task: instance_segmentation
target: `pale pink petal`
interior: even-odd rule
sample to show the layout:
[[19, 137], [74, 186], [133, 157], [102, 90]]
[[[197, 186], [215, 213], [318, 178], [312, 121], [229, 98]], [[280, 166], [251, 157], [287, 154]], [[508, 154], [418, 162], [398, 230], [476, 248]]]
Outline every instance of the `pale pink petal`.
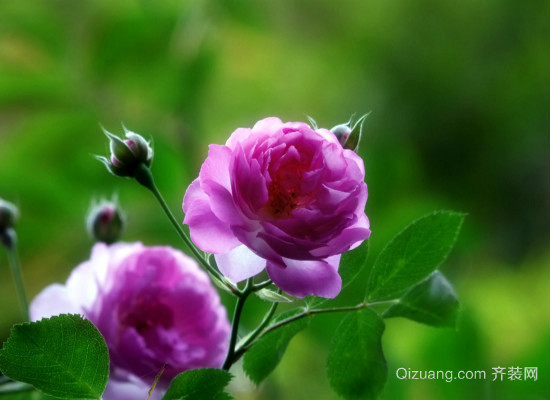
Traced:
[[247, 128], [237, 128], [231, 135], [226, 142], [226, 146], [233, 150], [237, 144], [245, 140], [252, 132], [252, 130]]
[[[127, 400], [146, 399], [149, 391], [151, 387], [136, 377], [132, 377], [130, 381], [119, 381], [112, 379], [109, 380], [105, 391], [102, 396], [102, 400]], [[165, 392], [161, 389], [156, 388], [149, 399], [152, 400], [160, 400]]]
[[283, 124], [279, 118], [275, 117], [268, 117], [257, 122], [252, 129], [255, 132], [260, 132], [264, 134], [272, 135], [280, 129], [282, 128]]
[[34, 298], [29, 307], [30, 317], [33, 322], [44, 318], [48, 318], [55, 315], [64, 314], [83, 314], [83, 310], [76, 304], [70, 301], [68, 297], [66, 287], [60, 284], [53, 284], [48, 286], [44, 289]]
[[219, 254], [215, 255], [216, 262], [220, 271], [227, 277], [236, 283], [251, 277], [261, 272], [265, 268], [266, 260], [253, 253], [246, 245], [241, 245], [226, 254]]

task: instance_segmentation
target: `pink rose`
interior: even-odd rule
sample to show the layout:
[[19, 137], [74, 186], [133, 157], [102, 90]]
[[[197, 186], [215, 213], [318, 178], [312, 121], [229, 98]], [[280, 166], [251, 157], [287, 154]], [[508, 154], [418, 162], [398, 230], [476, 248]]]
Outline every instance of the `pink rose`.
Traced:
[[273, 282], [287, 293], [300, 297], [311, 295], [333, 298], [341, 291], [341, 282], [338, 269], [341, 254], [357, 246], [370, 235], [369, 222], [364, 210], [367, 198], [363, 160], [354, 152], [343, 148], [333, 133], [325, 129], [313, 130], [309, 125], [299, 122], [282, 123], [278, 118], [267, 118], [260, 121], [251, 129], [241, 128], [236, 130], [224, 145], [210, 145], [209, 154], [201, 168], [199, 176], [189, 187], [184, 198], [185, 223], [189, 225], [192, 240], [200, 249], [214, 254], [220, 271], [236, 283], [253, 276], [265, 268]]
[[199, 269], [195, 261], [180, 252], [169, 247], [145, 247], [140, 243], [111, 245], [97, 244], [93, 247], [91, 258], [74, 269], [65, 285], [53, 284], [44, 289], [31, 303], [30, 310], [32, 321], [62, 313], [82, 314], [96, 326], [104, 337], [108, 347], [111, 361], [110, 381], [104, 396], [106, 400], [119, 400], [145, 398], [156, 375], [166, 362], [166, 368], [161, 378], [159, 394], [165, 388], [171, 379], [184, 370], [206, 367], [221, 367], [228, 348], [230, 326], [216, 290], [212, 286], [206, 273]]

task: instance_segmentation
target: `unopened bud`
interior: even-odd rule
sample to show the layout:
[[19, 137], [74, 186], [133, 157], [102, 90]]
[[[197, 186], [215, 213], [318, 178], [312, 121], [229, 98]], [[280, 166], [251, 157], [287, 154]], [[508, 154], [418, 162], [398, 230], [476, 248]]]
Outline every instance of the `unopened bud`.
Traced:
[[125, 133], [126, 139], [124, 140], [103, 129], [105, 135], [109, 138], [110, 144], [110, 155], [109, 159], [97, 155], [97, 159], [101, 161], [113, 175], [125, 177], [134, 177], [137, 170], [141, 163], [150, 168], [153, 158], [153, 151], [149, 143], [143, 137], [136, 133], [128, 130], [123, 126]]
[[356, 152], [358, 151], [359, 144], [362, 136], [363, 124], [368, 114], [366, 114], [361, 117], [353, 124], [351, 119], [346, 123], [338, 125], [332, 128], [331, 131], [336, 137], [342, 146], [342, 147], [346, 149], [350, 149]]
[[18, 217], [18, 211], [16, 206], [11, 203], [4, 200], [0, 198], [0, 231], [6, 230], [13, 227]]
[[87, 229], [90, 234], [96, 241], [110, 244], [116, 242], [120, 237], [124, 229], [125, 223], [125, 218], [118, 204], [111, 201], [103, 200], [98, 204], [93, 205], [88, 214], [87, 221]]

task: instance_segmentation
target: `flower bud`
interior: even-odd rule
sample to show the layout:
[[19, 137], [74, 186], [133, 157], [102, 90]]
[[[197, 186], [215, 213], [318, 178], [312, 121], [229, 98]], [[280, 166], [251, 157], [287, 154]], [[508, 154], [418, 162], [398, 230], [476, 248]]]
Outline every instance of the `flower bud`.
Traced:
[[98, 242], [102, 242], [109, 244], [116, 242], [120, 237], [124, 229], [125, 223], [125, 218], [117, 203], [105, 200], [103, 200], [98, 204], [93, 205], [88, 214], [87, 221], [87, 229], [90, 235]]
[[143, 164], [150, 168], [153, 157], [153, 151], [149, 143], [143, 137], [136, 133], [128, 130], [123, 126], [125, 133], [126, 139], [124, 140], [109, 132], [102, 128], [105, 134], [110, 139], [110, 158], [99, 156], [95, 157], [102, 162], [113, 175], [125, 177], [133, 177], [140, 164]]
[[0, 198], [0, 231], [3, 231], [13, 227], [18, 217], [18, 211], [15, 205]]
[[366, 114], [361, 117], [353, 124], [351, 119], [346, 123], [338, 125], [332, 128], [331, 131], [336, 137], [342, 146], [342, 147], [346, 149], [350, 149], [357, 152], [362, 135], [363, 124], [368, 114]]

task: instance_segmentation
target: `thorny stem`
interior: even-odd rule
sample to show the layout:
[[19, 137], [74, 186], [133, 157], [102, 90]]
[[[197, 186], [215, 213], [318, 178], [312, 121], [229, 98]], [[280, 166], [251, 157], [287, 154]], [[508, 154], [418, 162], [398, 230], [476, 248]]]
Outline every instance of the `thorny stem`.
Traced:
[[253, 278], [249, 278], [247, 282], [245, 287], [238, 298], [236, 304], [232, 323], [232, 327], [228, 353], [222, 367], [223, 370], [229, 370], [234, 361], [233, 360], [235, 352], [235, 348], [240, 320], [241, 315], [245, 302], [248, 297], [253, 291], [254, 284], [253, 283]]
[[196, 247], [175, 218], [155, 183], [153, 176], [150, 170], [143, 162], [139, 167], [135, 176], [136, 180], [142, 185], [151, 191], [159, 203], [164, 212], [176, 230], [195, 258], [208, 272], [221, 279], [221, 274], [212, 266], [210, 264]]

